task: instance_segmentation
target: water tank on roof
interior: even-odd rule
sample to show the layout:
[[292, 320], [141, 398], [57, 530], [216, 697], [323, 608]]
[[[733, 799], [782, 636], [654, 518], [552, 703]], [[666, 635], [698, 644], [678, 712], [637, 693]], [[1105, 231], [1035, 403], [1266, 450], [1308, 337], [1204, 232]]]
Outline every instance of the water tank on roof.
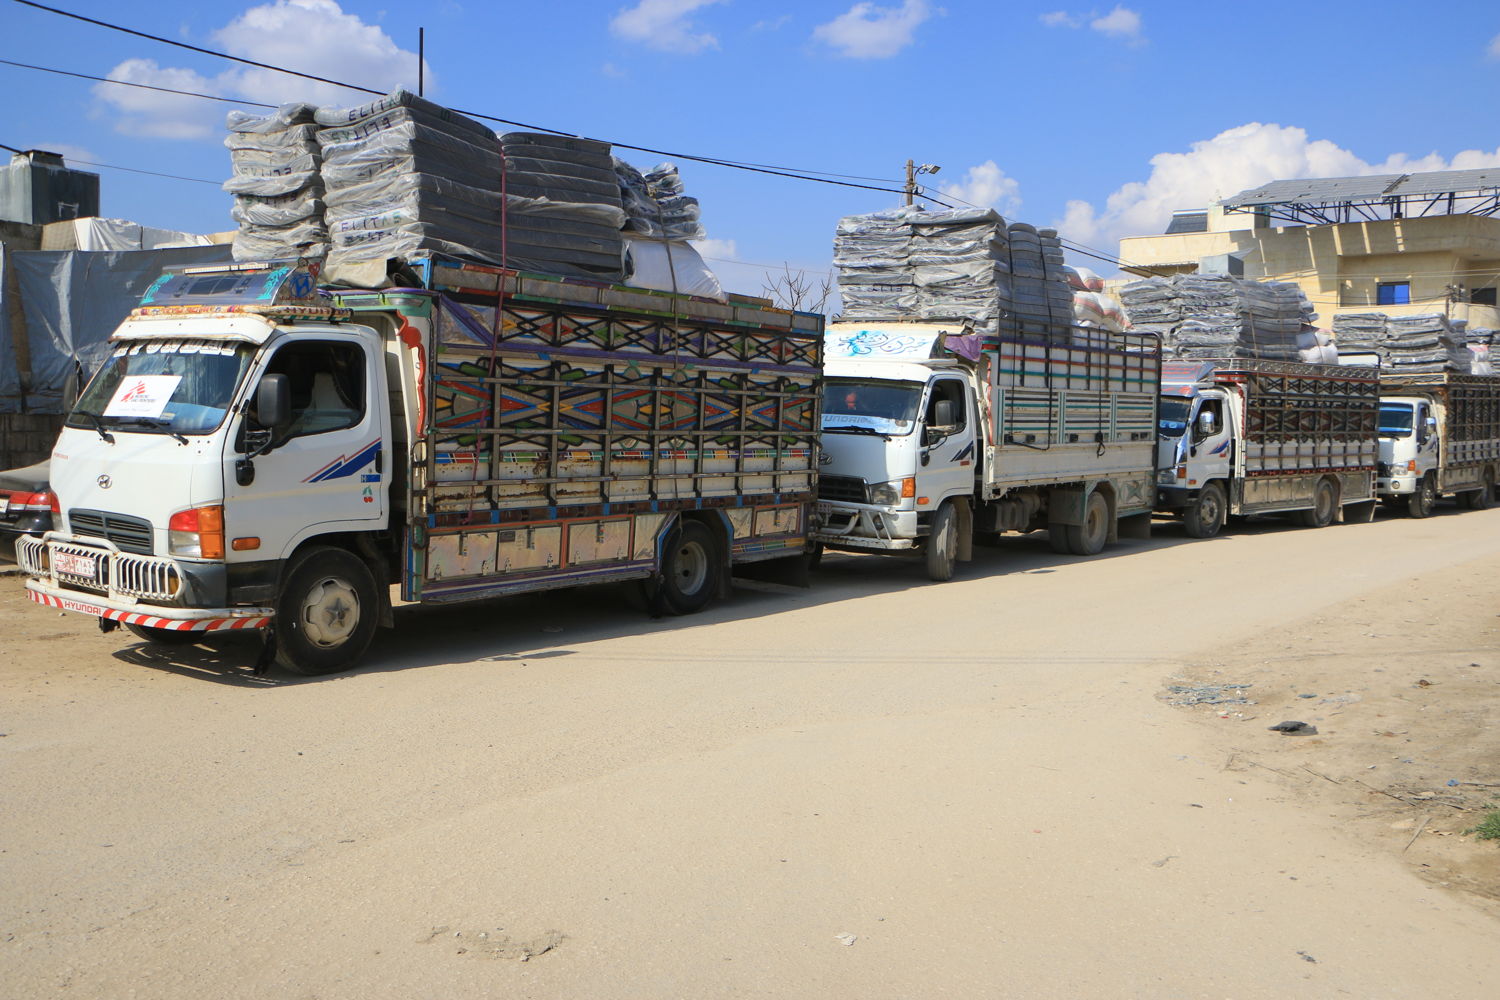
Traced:
[[0, 169], [0, 220], [40, 225], [71, 219], [97, 216], [99, 212], [99, 178], [97, 174], [66, 167], [62, 155], [40, 150], [15, 153], [7, 165]]

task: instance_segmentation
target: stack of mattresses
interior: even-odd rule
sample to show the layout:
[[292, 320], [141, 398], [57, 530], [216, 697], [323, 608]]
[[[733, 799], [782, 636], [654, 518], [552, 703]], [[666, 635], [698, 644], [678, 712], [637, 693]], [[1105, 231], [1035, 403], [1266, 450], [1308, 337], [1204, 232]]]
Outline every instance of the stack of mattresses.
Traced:
[[316, 140], [315, 107], [309, 104], [291, 103], [263, 116], [234, 110], [227, 115], [225, 146], [231, 151], [232, 175], [222, 188], [235, 196], [230, 214], [239, 226], [231, 248], [235, 259], [240, 261], [323, 255], [327, 249], [327, 232], [324, 221], [323, 183], [320, 174], [321, 152]]
[[617, 282], [624, 277], [624, 245], [621, 229], [627, 222], [609, 143], [544, 133], [512, 132], [499, 138], [505, 167], [505, 266]]
[[1466, 328], [1455, 329], [1452, 321], [1440, 313], [1394, 316], [1378, 313], [1343, 313], [1334, 315], [1333, 328], [1335, 342], [1341, 354], [1375, 354], [1381, 367], [1394, 372], [1415, 374], [1448, 371], [1467, 373], [1472, 370], [1474, 356], [1468, 347], [1469, 338]]
[[663, 163], [644, 173], [616, 156], [613, 165], [626, 217], [624, 228], [627, 233], [671, 241], [701, 240], [705, 237], [700, 217], [700, 207], [697, 199], [687, 195], [677, 168], [672, 163]]
[[330, 237], [329, 269], [348, 263], [401, 258], [418, 251], [428, 250], [456, 256], [498, 261], [501, 253], [501, 157], [494, 133], [480, 123], [400, 89], [384, 98], [349, 109], [320, 108], [315, 119], [325, 127], [316, 136], [322, 149], [327, 224]]
[[991, 209], [961, 209], [913, 213], [909, 218], [911, 233], [908, 258], [917, 290], [917, 316], [926, 322], [969, 322], [977, 331], [994, 332], [1006, 317], [1011, 303], [1011, 273], [1005, 220]]
[[1225, 275], [1182, 274], [1164, 278], [1149, 278], [1127, 284], [1120, 295], [1132, 329], [1160, 334], [1167, 355], [1184, 358], [1238, 357], [1277, 360], [1299, 360], [1303, 330], [1316, 318], [1305, 295], [1295, 283], [1249, 281]]
[[914, 321], [917, 317], [917, 294], [916, 279], [910, 261], [912, 229], [908, 221], [912, 209], [899, 209], [841, 218], [836, 228], [833, 260], [839, 282], [845, 318], [856, 321]]

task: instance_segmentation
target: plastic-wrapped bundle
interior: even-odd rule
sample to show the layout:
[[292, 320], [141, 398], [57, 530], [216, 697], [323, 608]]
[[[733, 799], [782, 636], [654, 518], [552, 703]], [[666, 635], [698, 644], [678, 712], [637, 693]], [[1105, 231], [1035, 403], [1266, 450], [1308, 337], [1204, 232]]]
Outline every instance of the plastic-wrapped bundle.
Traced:
[[404, 257], [423, 249], [493, 261], [501, 258], [503, 202], [500, 190], [501, 158], [493, 131], [475, 121], [401, 89], [387, 96], [350, 108], [322, 108], [314, 116], [325, 127], [316, 135], [323, 157], [321, 172], [330, 243], [329, 268], [335, 272], [342, 265]]
[[504, 176], [507, 264], [516, 258], [527, 260], [530, 269], [618, 282], [625, 277], [625, 245], [621, 229], [627, 222], [615, 160], [608, 142], [545, 133], [511, 132], [499, 137]]
[[232, 173], [222, 188], [235, 196], [230, 215], [240, 226], [232, 246], [236, 260], [322, 255], [326, 250], [327, 235], [323, 219], [324, 207], [320, 149], [316, 141], [315, 107], [309, 104], [292, 102], [262, 116], [234, 110], [225, 117], [229, 134], [223, 142], [230, 152]]
[[1183, 358], [1228, 357], [1297, 360], [1300, 355], [1299, 337], [1315, 316], [1301, 288], [1293, 283], [1247, 281], [1225, 275], [1184, 274], [1165, 278], [1148, 278], [1125, 285], [1121, 295], [1126, 314], [1133, 329], [1161, 334], [1166, 353]]
[[700, 207], [697, 199], [686, 195], [677, 167], [670, 163], [663, 163], [643, 174], [633, 166], [616, 157], [613, 166], [627, 220], [625, 228], [630, 232], [676, 241], [703, 239], [705, 235], [700, 216]]
[[1405, 373], [1424, 373], [1444, 371], [1471, 372], [1474, 361], [1473, 353], [1467, 347], [1468, 335], [1465, 321], [1457, 330], [1453, 321], [1439, 313], [1391, 316], [1381, 313], [1343, 313], [1334, 315], [1333, 330], [1337, 347], [1342, 353], [1376, 354], [1382, 368]]

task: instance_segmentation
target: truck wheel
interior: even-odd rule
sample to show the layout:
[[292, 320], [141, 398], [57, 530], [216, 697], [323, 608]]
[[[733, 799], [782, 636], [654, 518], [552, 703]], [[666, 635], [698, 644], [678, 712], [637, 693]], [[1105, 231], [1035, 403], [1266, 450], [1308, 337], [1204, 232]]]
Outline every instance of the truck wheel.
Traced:
[[124, 626], [130, 632], [146, 642], [164, 645], [191, 645], [200, 641], [204, 633], [200, 631], [174, 630], [125, 622]]
[[1085, 507], [1083, 525], [1067, 525], [1067, 538], [1071, 550], [1074, 554], [1089, 556], [1099, 553], [1104, 547], [1108, 539], [1109, 531], [1109, 506], [1106, 498], [1097, 491], [1091, 493]]
[[317, 546], [297, 556], [288, 570], [277, 606], [276, 627], [277, 661], [289, 671], [305, 675], [322, 675], [341, 671], [353, 666], [368, 648], [377, 625], [378, 605], [374, 579], [368, 566], [359, 558], [343, 549]]
[[697, 521], [685, 520], [680, 523], [675, 537], [665, 552], [662, 573], [663, 595], [668, 609], [678, 615], [691, 614], [701, 610], [710, 602], [719, 585], [719, 568], [713, 536], [707, 527]]
[[1223, 524], [1226, 507], [1225, 489], [1216, 481], [1204, 487], [1184, 513], [1184, 523], [1187, 535], [1194, 538], [1209, 538], [1217, 535]]
[[1470, 509], [1488, 509], [1494, 505], [1494, 487], [1487, 474], [1483, 485], [1477, 490], [1467, 491], [1460, 495], [1462, 505]]
[[1425, 518], [1431, 515], [1436, 502], [1436, 495], [1435, 484], [1430, 473], [1419, 482], [1416, 489], [1407, 497], [1407, 514], [1413, 518]]
[[1305, 527], [1318, 528], [1325, 527], [1333, 521], [1338, 509], [1338, 495], [1331, 480], [1324, 479], [1319, 481], [1315, 489], [1312, 508], [1299, 512], [1301, 522]]
[[926, 565], [929, 579], [939, 582], [950, 580], [954, 574], [958, 544], [958, 518], [952, 502], [948, 501], [941, 504], [934, 516], [926, 548]]

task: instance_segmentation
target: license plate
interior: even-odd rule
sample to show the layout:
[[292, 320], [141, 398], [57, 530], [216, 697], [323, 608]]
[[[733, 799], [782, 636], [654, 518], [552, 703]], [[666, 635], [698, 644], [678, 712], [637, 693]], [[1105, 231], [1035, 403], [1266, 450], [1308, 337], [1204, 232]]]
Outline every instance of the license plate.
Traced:
[[92, 556], [62, 552], [52, 555], [52, 562], [55, 569], [58, 573], [89, 579], [94, 579], [96, 571], [96, 558]]

